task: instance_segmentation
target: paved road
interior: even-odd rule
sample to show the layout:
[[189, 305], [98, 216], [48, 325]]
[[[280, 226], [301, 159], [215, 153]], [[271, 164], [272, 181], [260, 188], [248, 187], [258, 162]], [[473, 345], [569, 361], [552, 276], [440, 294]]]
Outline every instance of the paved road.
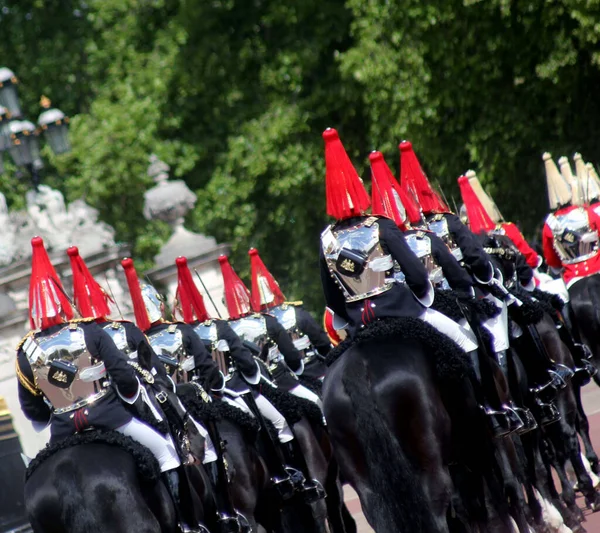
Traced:
[[[590, 421], [591, 429], [591, 436], [596, 450], [600, 452], [600, 388], [594, 384], [586, 386], [583, 392], [583, 402]], [[359, 533], [372, 533], [373, 531], [369, 526], [361, 512], [360, 503], [356, 494], [351, 488], [345, 487], [344, 491], [348, 507], [357, 522], [358, 530]], [[600, 512], [593, 514], [585, 510], [587, 520], [583, 525], [588, 533], [600, 533]], [[583, 509], [584, 503], [580, 497], [579, 504]]]

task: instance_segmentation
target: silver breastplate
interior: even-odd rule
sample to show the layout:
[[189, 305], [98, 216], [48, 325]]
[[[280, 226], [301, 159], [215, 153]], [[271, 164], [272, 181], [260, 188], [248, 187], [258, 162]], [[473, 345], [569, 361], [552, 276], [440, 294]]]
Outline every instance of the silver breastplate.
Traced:
[[269, 341], [265, 318], [261, 315], [251, 315], [253, 316], [243, 317], [237, 320], [230, 322], [230, 325], [236, 334], [242, 339], [253, 343], [262, 349]]
[[94, 402], [107, 394], [109, 382], [107, 373], [103, 362], [95, 359], [90, 353], [87, 348], [83, 329], [75, 324], [69, 324], [57, 332], [51, 335], [37, 338], [31, 337], [27, 339], [22, 348], [27, 356], [35, 378], [35, 382], [53, 408], [54, 414], [60, 414], [81, 408]]
[[448, 247], [455, 258], [459, 261], [463, 261], [463, 253], [454, 240], [452, 235], [449, 230], [447, 220], [443, 215], [435, 214], [427, 223], [428, 229], [436, 234]]
[[379, 228], [376, 218], [370, 217], [353, 226], [341, 229], [328, 228], [322, 233], [321, 244], [329, 271], [340, 287], [348, 303], [369, 298], [387, 291], [392, 287], [395, 281], [391, 274], [394, 268], [394, 262], [390, 254], [385, 254], [380, 243]]
[[242, 339], [256, 344], [262, 354], [264, 346], [268, 346], [267, 359], [268, 363], [275, 363], [283, 360], [283, 356], [279, 351], [278, 347], [272, 343], [268, 335], [265, 317], [261, 315], [251, 315], [253, 316], [244, 317], [229, 323], [236, 334]]
[[205, 344], [209, 346], [209, 350], [213, 359], [226, 378], [230, 376], [235, 370], [230, 355], [229, 347], [226, 341], [218, 339], [217, 325], [215, 321], [207, 321], [194, 326], [194, 331]]
[[295, 308], [292, 306], [284, 304], [270, 310], [270, 312], [290, 335], [297, 350], [301, 352], [305, 356], [311, 355], [314, 351], [309, 338], [298, 328]]
[[432, 250], [431, 241], [427, 234], [421, 231], [416, 231], [418, 232], [404, 235], [407, 243], [413, 252], [421, 261], [427, 270], [430, 280], [434, 286], [437, 286], [444, 283], [444, 277], [442, 269], [436, 262], [432, 254]]
[[187, 381], [187, 373], [194, 368], [194, 361], [192, 356], [187, 356], [183, 343], [183, 336], [181, 331], [176, 324], [171, 324], [166, 328], [147, 337], [149, 341], [160, 361], [164, 364], [168, 374], [178, 383]]
[[594, 256], [598, 253], [598, 234], [590, 226], [588, 214], [584, 208], [577, 208], [564, 214], [559, 215], [551, 214], [547, 217], [546, 222], [552, 231], [553, 237], [553, 244], [556, 251], [561, 260], [565, 264], [572, 264], [584, 261]]
[[[128, 343], [125, 327], [121, 323], [117, 322], [108, 323], [108, 322], [102, 325], [102, 327], [106, 333], [110, 336], [116, 346], [120, 351], [129, 356], [133, 360], [134, 358], [137, 362], [137, 352], [133, 352]], [[131, 357], [132, 353], [134, 357]]]

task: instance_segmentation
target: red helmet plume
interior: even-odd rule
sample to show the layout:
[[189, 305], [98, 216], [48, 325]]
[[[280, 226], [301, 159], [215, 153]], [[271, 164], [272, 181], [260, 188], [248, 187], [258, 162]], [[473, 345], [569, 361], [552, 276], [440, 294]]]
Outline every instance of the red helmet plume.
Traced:
[[55, 269], [51, 263], [41, 237], [35, 237], [31, 240], [32, 250], [32, 267], [29, 291], [29, 314], [31, 329], [46, 329], [54, 325], [60, 324], [73, 318], [73, 310], [60, 281]]
[[322, 133], [325, 144], [326, 184], [327, 214], [339, 220], [361, 215], [370, 206], [370, 199], [360, 179], [347, 154], [335, 129], [329, 128]]
[[124, 270], [133, 306], [136, 323], [139, 328], [143, 331], [149, 330], [151, 326], [151, 322], [144, 301], [137, 273], [132, 258], [124, 258], [121, 263]]
[[251, 301], [252, 307], [255, 312], [259, 312], [264, 309], [278, 306], [284, 303], [285, 298], [277, 282], [264, 264], [255, 248], [251, 248], [248, 253], [250, 257], [252, 282]]
[[492, 231], [496, 225], [491, 218], [483, 205], [477, 196], [470, 183], [468, 177], [464, 175], [458, 178], [458, 182], [463, 202], [466, 209], [470, 227], [472, 232], [477, 233]]
[[74, 246], [67, 249], [67, 253], [70, 259], [73, 279], [73, 301], [82, 317], [89, 318], [102, 318], [110, 315], [110, 309], [108, 303], [108, 297], [102, 288], [93, 277], [79, 253], [78, 248]]
[[206, 309], [203, 298], [194, 282], [187, 263], [187, 258], [181, 256], [176, 259], [176, 263], [178, 276], [177, 293], [177, 297], [180, 304], [184, 322], [188, 323], [192, 323], [197, 320], [201, 322], [211, 319]]
[[421, 216], [419, 208], [406, 192], [400, 186], [394, 177], [381, 152], [375, 151], [369, 155], [372, 172], [372, 214], [386, 216], [394, 220], [400, 228], [406, 229], [406, 222], [420, 222]]
[[230, 319], [235, 320], [251, 313], [252, 309], [250, 299], [250, 293], [245, 285], [233, 269], [225, 255], [222, 255], [218, 257], [224, 282], [225, 297], [225, 301], [228, 311]]
[[410, 142], [406, 141], [402, 141], [399, 146], [400, 152], [401, 180], [401, 186], [418, 201], [424, 214], [437, 213], [447, 213], [451, 212], [449, 208], [436, 192], [432, 188], [424, 172], [423, 171]]

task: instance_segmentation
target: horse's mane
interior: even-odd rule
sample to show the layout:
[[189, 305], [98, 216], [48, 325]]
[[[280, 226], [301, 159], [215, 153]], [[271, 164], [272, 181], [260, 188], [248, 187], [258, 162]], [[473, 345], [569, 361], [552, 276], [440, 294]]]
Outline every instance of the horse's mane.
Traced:
[[101, 444], [120, 448], [132, 456], [136, 464], [137, 473], [142, 480], [154, 483], [159, 479], [160, 475], [159, 463], [150, 450], [133, 439], [115, 431], [90, 430], [82, 433], [77, 433], [55, 443], [49, 444], [37, 454], [29, 464], [26, 471], [26, 481], [37, 470], [42, 463], [58, 452], [77, 446], [89, 444]]

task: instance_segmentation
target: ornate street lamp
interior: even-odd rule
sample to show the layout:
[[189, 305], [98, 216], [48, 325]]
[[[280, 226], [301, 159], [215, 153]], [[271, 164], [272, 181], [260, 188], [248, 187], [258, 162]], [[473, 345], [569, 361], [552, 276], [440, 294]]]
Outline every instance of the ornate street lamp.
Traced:
[[12, 121], [8, 124], [9, 144], [9, 152], [15, 164], [22, 167], [27, 167], [40, 158], [38, 132], [34, 124], [26, 120], [20, 121]]
[[19, 102], [17, 88], [18, 80], [14, 73], [9, 69], [5, 67], [0, 67], [0, 105], [6, 107], [14, 118], [18, 118], [21, 117], [21, 110]]
[[16, 166], [26, 168], [30, 171], [35, 189], [40, 184], [40, 176], [39, 171], [44, 167], [40, 155], [39, 135], [43, 132], [44, 136], [53, 152], [57, 154], [62, 154], [70, 151], [71, 147], [68, 137], [68, 117], [59, 109], [51, 108], [51, 101], [43, 95], [39, 104], [45, 109], [38, 118], [38, 128], [28, 120], [19, 120], [22, 116], [16, 85], [18, 81], [14, 73], [8, 68], [0, 67], [0, 103], [6, 111], [5, 115], [9, 121], [2, 127], [4, 120], [0, 120], [0, 158], [2, 153], [2, 145], [7, 149]]
[[71, 147], [68, 137], [68, 127], [69, 119], [61, 110], [54, 108], [50, 108], [51, 102], [47, 97], [42, 96], [40, 103], [46, 111], [42, 112], [38, 119], [38, 125], [44, 133], [47, 141], [54, 153], [58, 154], [62, 154], [70, 151]]

